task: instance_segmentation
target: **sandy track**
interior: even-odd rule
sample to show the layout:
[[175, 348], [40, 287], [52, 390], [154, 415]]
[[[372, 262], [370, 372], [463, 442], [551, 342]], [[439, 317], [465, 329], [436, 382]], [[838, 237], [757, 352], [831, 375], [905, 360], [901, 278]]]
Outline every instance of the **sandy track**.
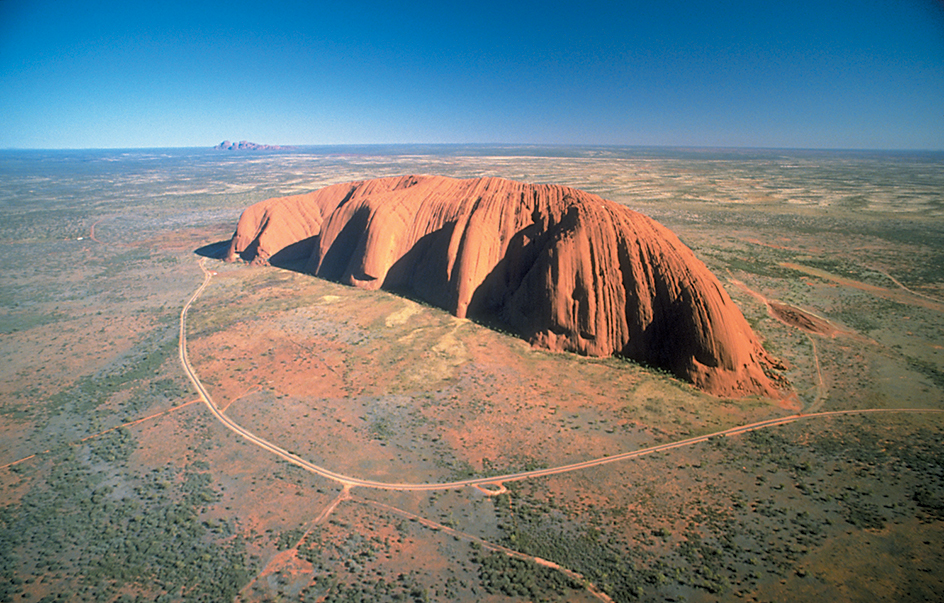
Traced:
[[944, 304], [944, 300], [937, 297], [927, 295], [913, 290], [903, 284], [897, 279], [886, 271], [878, 268], [870, 268], [873, 270], [885, 276], [900, 288], [911, 294], [934, 302], [938, 302]]
[[[198, 398], [142, 418], [127, 422], [69, 443], [66, 445], [77, 445], [92, 439], [99, 437], [123, 427], [127, 427], [147, 421], [178, 410], [202, 400]], [[49, 453], [52, 450], [48, 449], [47, 450], [24, 457], [0, 466], [0, 469], [5, 469], [36, 457], [39, 454]]]
[[102, 218], [93, 223], [90, 228], [90, 234], [89, 238], [95, 242], [99, 244], [105, 244], [96, 237], [95, 228], [99, 224], [106, 219]]
[[789, 262], [782, 262], [777, 265], [815, 277], [834, 282], [840, 285], [861, 290], [876, 296], [884, 298], [902, 304], [923, 307], [927, 309], [939, 312], [944, 312], [944, 303], [925, 295], [912, 291], [883, 271], [879, 272], [888, 277], [902, 289], [890, 289], [869, 284], [839, 276], [820, 269]]

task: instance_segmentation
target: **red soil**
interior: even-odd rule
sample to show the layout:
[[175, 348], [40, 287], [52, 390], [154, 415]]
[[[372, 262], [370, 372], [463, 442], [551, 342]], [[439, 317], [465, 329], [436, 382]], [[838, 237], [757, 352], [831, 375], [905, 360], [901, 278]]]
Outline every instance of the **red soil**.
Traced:
[[334, 185], [308, 194], [272, 199], [254, 205], [243, 211], [227, 257], [260, 263], [307, 259], [306, 272], [362, 288], [407, 291], [458, 316], [478, 319], [513, 330], [537, 347], [596, 356], [618, 354], [668, 370], [712, 394], [724, 396], [759, 394], [777, 398], [782, 395], [770, 370], [778, 363], [766, 354], [740, 312], [714, 276], [673, 233], [650, 218], [592, 194], [563, 186], [526, 184], [498, 178], [459, 180], [436, 176], [402, 176]]
[[789, 305], [773, 301], [768, 301], [769, 313], [776, 318], [786, 324], [791, 325], [808, 332], [821, 335], [833, 337], [839, 333], [839, 330], [824, 319], [820, 318]]

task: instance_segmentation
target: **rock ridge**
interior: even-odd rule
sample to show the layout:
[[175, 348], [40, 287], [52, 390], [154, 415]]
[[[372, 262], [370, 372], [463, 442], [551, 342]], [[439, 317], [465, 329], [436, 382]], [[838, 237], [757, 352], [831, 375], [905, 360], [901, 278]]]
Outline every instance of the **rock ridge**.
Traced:
[[783, 367], [764, 350], [741, 313], [715, 277], [671, 231], [650, 218], [595, 195], [556, 184], [529, 184], [493, 177], [460, 180], [439, 176], [413, 175], [337, 184], [306, 194], [269, 199], [244, 210], [227, 253], [228, 262], [240, 258], [255, 263], [303, 261], [306, 273], [358, 287], [406, 292], [461, 317], [468, 317], [509, 328], [536, 347], [594, 356], [620, 355], [667, 370], [712, 395], [735, 397], [755, 394], [782, 399], [784, 382], [772, 370]]

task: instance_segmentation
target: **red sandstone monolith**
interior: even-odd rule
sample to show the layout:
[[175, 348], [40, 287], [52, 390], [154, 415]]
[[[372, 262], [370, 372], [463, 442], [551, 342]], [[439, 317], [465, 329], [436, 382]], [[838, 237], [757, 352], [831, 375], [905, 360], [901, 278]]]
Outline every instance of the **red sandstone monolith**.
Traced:
[[437, 176], [404, 176], [333, 185], [308, 194], [266, 200], [243, 211], [226, 258], [256, 262], [304, 260], [307, 273], [363, 288], [407, 292], [457, 315], [507, 327], [534, 345], [551, 350], [598, 356], [618, 355], [666, 369], [710, 393], [721, 396], [761, 395], [782, 398], [773, 370], [778, 363], [766, 353], [742, 315], [713, 274], [671, 231], [649, 218], [626, 207], [579, 190], [563, 186], [527, 184], [498, 178], [456, 179]]

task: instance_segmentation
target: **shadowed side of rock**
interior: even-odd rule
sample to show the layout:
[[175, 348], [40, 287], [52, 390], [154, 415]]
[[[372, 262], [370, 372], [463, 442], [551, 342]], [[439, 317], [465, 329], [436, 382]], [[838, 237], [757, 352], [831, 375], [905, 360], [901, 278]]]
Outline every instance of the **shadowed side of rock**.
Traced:
[[459, 180], [435, 176], [405, 176], [334, 185], [308, 194], [267, 200], [247, 208], [241, 217], [226, 258], [256, 262], [307, 257], [306, 272], [361, 288], [405, 291], [457, 315], [504, 326], [539, 347], [596, 356], [621, 355], [668, 370], [708, 392], [723, 396], [763, 395], [778, 398], [782, 396], [771, 370], [778, 363], [766, 354], [740, 312], [714, 276], [671, 231], [647, 217], [589, 193], [562, 186], [526, 184], [497, 178]]

